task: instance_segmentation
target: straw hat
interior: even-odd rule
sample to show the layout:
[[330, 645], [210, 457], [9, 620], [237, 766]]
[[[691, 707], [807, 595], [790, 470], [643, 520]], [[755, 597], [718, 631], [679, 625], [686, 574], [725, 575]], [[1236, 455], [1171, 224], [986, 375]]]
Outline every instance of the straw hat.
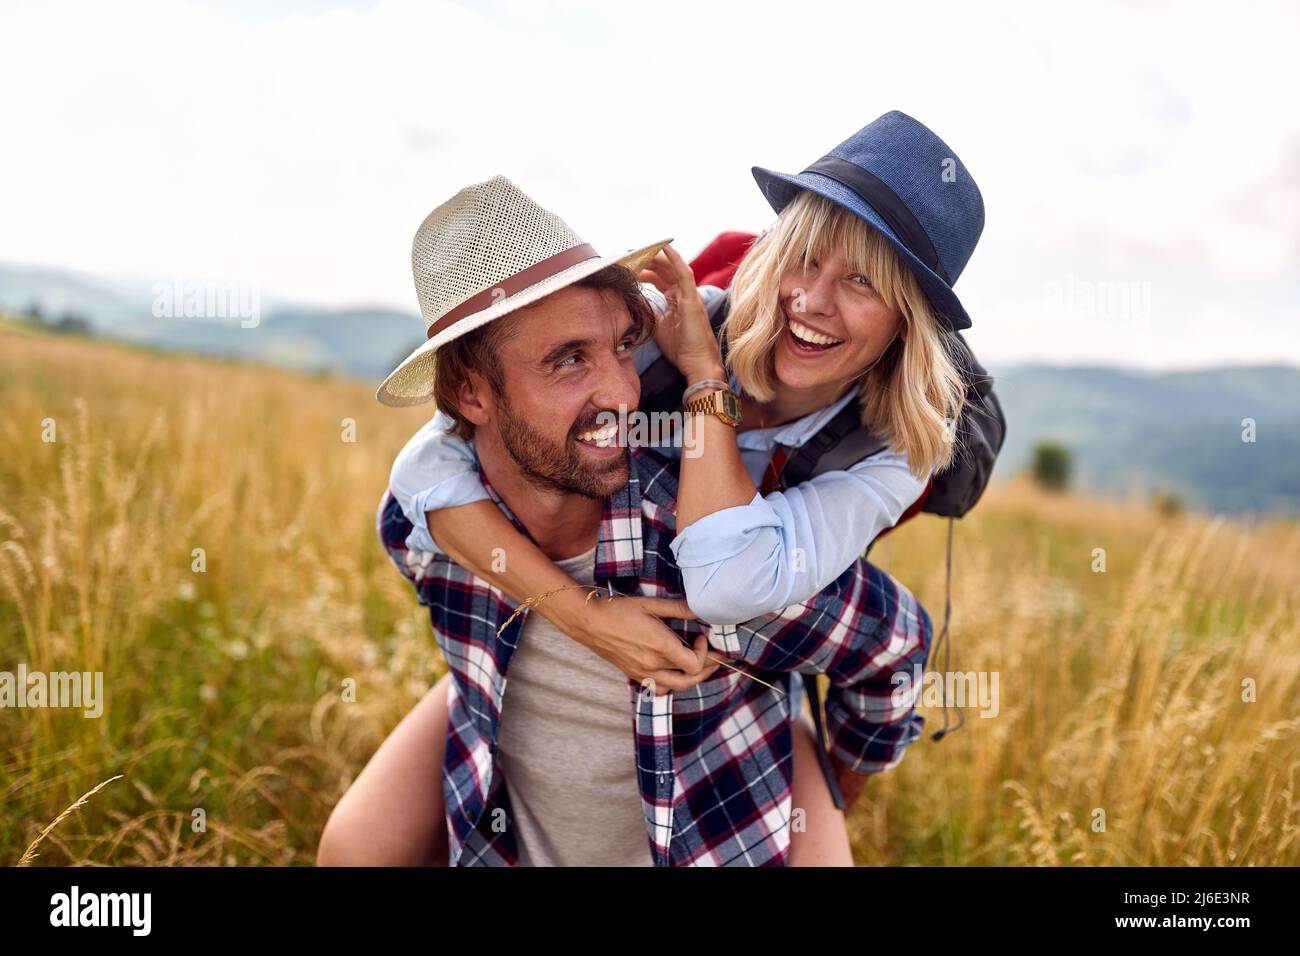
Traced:
[[380, 385], [375, 395], [381, 403], [392, 406], [414, 405], [432, 401], [436, 350], [445, 344], [515, 310], [523, 308], [610, 265], [622, 265], [636, 272], [672, 239], [667, 239], [618, 255], [602, 257], [557, 216], [538, 205], [504, 176], [466, 187], [430, 213], [418, 229], [412, 246], [412, 270], [428, 340], [415, 349]]

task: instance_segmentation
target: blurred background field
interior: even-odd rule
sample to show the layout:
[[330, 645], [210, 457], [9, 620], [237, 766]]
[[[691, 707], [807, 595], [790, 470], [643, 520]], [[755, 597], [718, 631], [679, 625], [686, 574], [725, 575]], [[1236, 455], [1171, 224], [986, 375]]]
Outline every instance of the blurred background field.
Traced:
[[[104, 671], [107, 703], [101, 720], [53, 709], [0, 710], [0, 864], [14, 865], [42, 830], [81, 795], [118, 774], [36, 846], [35, 864], [310, 865], [329, 810], [378, 744], [443, 670], [426, 616], [377, 544], [373, 515], [394, 454], [429, 411], [385, 409], [361, 381], [59, 336], [5, 322], [0, 339], [0, 669]], [[1158, 509], [1141, 499], [1123, 502], [1055, 494], [1015, 477], [998, 483], [956, 531], [952, 669], [1000, 673], [1000, 714], [987, 720], [968, 707], [966, 726], [940, 743], [918, 741], [898, 769], [872, 782], [852, 820], [858, 864], [1300, 864], [1300, 632], [1300, 524], [1284, 521], [1237, 521]], [[938, 625], [943, 615], [945, 523], [926, 515], [883, 541], [871, 555], [918, 593]], [[58, 441], [41, 441], [44, 419], [54, 419]], [[206, 573], [191, 571], [195, 548], [205, 549]], [[1092, 571], [1096, 548], [1106, 549], [1106, 573]], [[1241, 699], [1246, 678], [1258, 685], [1254, 703]], [[341, 685], [356, 681], [356, 702], [343, 702]], [[205, 813], [206, 832], [192, 832], [195, 809]], [[938, 709], [927, 709], [927, 732], [942, 722]], [[1092, 829], [1097, 808], [1105, 812], [1105, 832]]]

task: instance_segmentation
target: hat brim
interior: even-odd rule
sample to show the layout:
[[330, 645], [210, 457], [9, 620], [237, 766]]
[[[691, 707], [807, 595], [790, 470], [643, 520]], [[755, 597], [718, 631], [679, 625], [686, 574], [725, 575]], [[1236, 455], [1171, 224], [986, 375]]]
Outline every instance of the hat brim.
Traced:
[[589, 259], [568, 268], [457, 322], [420, 345], [389, 374], [376, 390], [376, 398], [382, 404], [395, 407], [419, 405], [434, 400], [433, 378], [436, 351], [443, 345], [509, 313], [532, 304], [609, 266], [621, 265], [636, 273], [673, 239], [666, 239], [623, 254]]
[[800, 190], [807, 190], [831, 201], [864, 220], [882, 234], [916, 278], [940, 324], [949, 330], [958, 331], [972, 327], [971, 319], [950, 286], [902, 243], [881, 216], [856, 193], [837, 181], [812, 171], [794, 175], [781, 173], [753, 166], [752, 174], [770, 205], [778, 215]]

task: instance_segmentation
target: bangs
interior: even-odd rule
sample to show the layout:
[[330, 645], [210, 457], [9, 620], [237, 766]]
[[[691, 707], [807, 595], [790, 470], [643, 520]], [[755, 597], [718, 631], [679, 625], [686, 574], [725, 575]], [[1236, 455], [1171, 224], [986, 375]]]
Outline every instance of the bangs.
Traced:
[[824, 197], [802, 189], [778, 218], [778, 230], [781, 234], [775, 238], [780, 249], [779, 264], [783, 272], [797, 266], [806, 267], [810, 260], [824, 258], [830, 250], [842, 250], [850, 268], [865, 275], [875, 285], [881, 285], [882, 274], [881, 238], [875, 229], [859, 217]]

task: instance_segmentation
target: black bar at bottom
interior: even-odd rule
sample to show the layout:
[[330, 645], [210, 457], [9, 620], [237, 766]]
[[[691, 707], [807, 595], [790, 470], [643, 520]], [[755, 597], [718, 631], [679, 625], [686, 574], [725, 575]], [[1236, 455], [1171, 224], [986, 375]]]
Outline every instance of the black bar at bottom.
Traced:
[[[0, 868], [0, 922], [6, 943], [33, 936], [51, 939], [75, 934], [81, 941], [236, 943], [253, 940], [336, 944], [348, 938], [376, 942], [391, 932], [416, 931], [432, 946], [480, 933], [495, 945], [515, 931], [530, 939], [576, 937], [591, 941], [621, 925], [611, 944], [686, 941], [699, 932], [719, 946], [765, 936], [779, 923], [825, 931], [828, 941], [925, 939], [932, 933], [976, 933], [987, 941], [1061, 941], [1100, 936], [1187, 940], [1192, 935], [1230, 945], [1262, 930], [1270, 935], [1295, 929], [1296, 868], [1113, 868], [1107, 869], [863, 868], [852, 870], [774, 869], [750, 871], [560, 870], [421, 870]], [[52, 925], [72, 922], [74, 886], [78, 923], [118, 918], [118, 926]], [[145, 897], [115, 894], [148, 894], [148, 935], [142, 934]]]

